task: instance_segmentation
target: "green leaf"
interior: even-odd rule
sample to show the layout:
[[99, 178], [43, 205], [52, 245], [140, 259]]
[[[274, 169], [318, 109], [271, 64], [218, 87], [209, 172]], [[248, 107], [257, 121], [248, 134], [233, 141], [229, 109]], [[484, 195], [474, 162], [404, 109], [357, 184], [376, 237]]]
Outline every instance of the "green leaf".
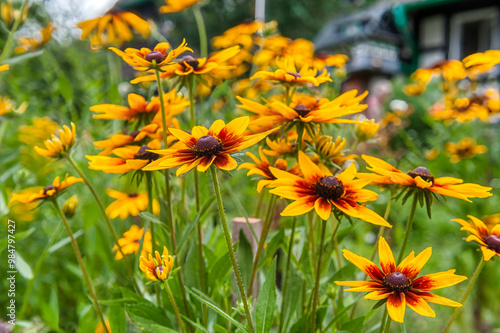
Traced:
[[166, 224], [160, 220], [157, 216], [151, 213], [147, 212], [142, 212], [138, 215], [145, 219], [153, 223], [161, 225], [162, 225]]
[[185, 290], [200, 301], [201, 302], [205, 304], [212, 309], [218, 313], [223, 317], [233, 323], [236, 327], [244, 332], [248, 332], [248, 331], [243, 325], [226, 313], [221, 309], [215, 305], [199, 296], [191, 290], [185, 286]]
[[238, 251], [238, 260], [240, 268], [241, 275], [243, 280], [243, 284], [247, 287], [250, 281], [250, 280], [253, 263], [253, 253], [252, 248], [243, 231], [244, 230], [240, 230], [239, 244]]
[[33, 273], [28, 263], [23, 259], [19, 253], [20, 252], [16, 252], [16, 259], [15, 263], [17, 271], [26, 279], [29, 280], [33, 279]]
[[[49, 248], [48, 253], [50, 254], [56, 251], [67, 244], [71, 241], [69, 237], [66, 237], [55, 244]], [[76, 239], [82, 235], [84, 234], [83, 230], [79, 230], [73, 234], [74, 238]]]
[[108, 319], [110, 324], [111, 330], [114, 333], [125, 333], [126, 329], [126, 316], [124, 307], [120, 306], [111, 306], [110, 308], [109, 306]]
[[259, 263], [258, 267], [260, 267], [266, 262], [273, 258], [276, 251], [280, 248], [283, 243], [284, 238], [285, 234], [283, 229], [280, 229], [280, 230], [269, 242], [263, 254]]
[[192, 240], [195, 227], [199, 222], [202, 216], [211, 211], [212, 208], [215, 201], [215, 197], [210, 197], [203, 205], [200, 210], [197, 214], [193, 221], [191, 221], [188, 225], [183, 231], [178, 246], [178, 252], [188, 243]]
[[148, 332], [165, 332], [169, 333], [175, 331], [168, 328], [168, 327], [172, 327], [172, 323], [168, 319], [165, 313], [162, 309], [158, 308], [151, 304], [141, 303], [143, 304], [129, 304], [125, 305], [125, 309], [131, 321], [139, 328]]
[[387, 302], [387, 298], [380, 300], [372, 307], [372, 310], [374, 310], [380, 307], [386, 303]]
[[255, 315], [256, 319], [256, 333], [268, 333], [270, 330], [273, 322], [276, 305], [276, 284], [275, 286], [276, 259], [273, 261], [271, 269], [267, 272], [266, 278], [261, 291], [260, 291], [256, 305]]
[[73, 99], [73, 90], [71, 85], [66, 76], [62, 75], [58, 77], [58, 87], [61, 94], [64, 98], [64, 99], [69, 100]]
[[[208, 285], [213, 287], [218, 286], [223, 282], [230, 271], [232, 266], [231, 262], [229, 259], [229, 254], [226, 247], [211, 268], [210, 266], [207, 274], [208, 280]], [[235, 250], [239, 243], [240, 242], [233, 244], [233, 249]]]
[[58, 304], [57, 293], [56, 288], [52, 288], [50, 294], [49, 299], [47, 304], [45, 301], [39, 300], [40, 302], [41, 315], [43, 319], [51, 328], [55, 330], [59, 330], [59, 309]]
[[361, 316], [363, 317], [358, 317], [350, 320], [345, 323], [341, 326], [341, 330], [344, 330], [351, 333], [361, 333], [363, 329], [365, 316]]
[[201, 289], [201, 283], [200, 270], [199, 257], [198, 246], [193, 246], [189, 248], [189, 249], [184, 266], [185, 271], [191, 273], [185, 275], [186, 285], [197, 288], [197, 289]]

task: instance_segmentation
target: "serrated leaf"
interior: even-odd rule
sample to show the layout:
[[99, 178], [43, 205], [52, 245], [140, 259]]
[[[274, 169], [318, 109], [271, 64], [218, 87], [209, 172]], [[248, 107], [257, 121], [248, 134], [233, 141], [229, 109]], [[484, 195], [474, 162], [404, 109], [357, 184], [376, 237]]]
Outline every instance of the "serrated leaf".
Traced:
[[273, 321], [276, 308], [276, 287], [275, 285], [276, 259], [274, 259], [271, 268], [267, 274], [262, 289], [259, 294], [256, 306], [255, 314], [256, 322], [256, 333], [267, 333], [270, 331]]

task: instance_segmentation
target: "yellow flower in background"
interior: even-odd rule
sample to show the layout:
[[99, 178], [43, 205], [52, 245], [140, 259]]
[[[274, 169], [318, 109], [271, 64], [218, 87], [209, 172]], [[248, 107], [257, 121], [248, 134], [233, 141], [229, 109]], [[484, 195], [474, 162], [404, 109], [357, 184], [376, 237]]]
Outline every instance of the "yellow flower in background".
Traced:
[[346, 55], [342, 54], [337, 54], [331, 55], [324, 51], [322, 51], [312, 59], [312, 67], [316, 68], [316, 69], [320, 70], [326, 67], [335, 67], [339, 68], [344, 66], [350, 58]]
[[326, 161], [330, 161], [336, 165], [341, 166], [345, 161], [349, 160], [353, 160], [359, 157], [354, 154], [346, 155], [343, 151], [346, 145], [346, 138], [337, 137], [334, 141], [332, 136], [318, 135], [314, 140], [315, 151], [318, 155], [321, 160]]
[[500, 50], [488, 50], [483, 53], [476, 53], [468, 56], [462, 60], [465, 67], [469, 70], [475, 72], [486, 72], [492, 67], [500, 63]]
[[254, 21], [247, 23], [243, 23], [227, 30], [223, 34], [223, 35], [212, 38], [212, 45], [217, 49], [223, 49], [231, 47], [236, 45], [240, 45], [244, 50], [250, 50], [255, 43], [256, 34], [259, 30], [263, 28], [264, 24], [259, 21]]
[[[374, 118], [370, 120], [366, 119], [361, 122], [356, 123], [356, 130], [355, 130], [357, 138], [362, 142], [370, 139], [375, 136], [378, 131], [380, 127], [380, 123], [375, 123], [375, 122]], [[358, 116], [358, 120], [359, 122], [359, 118]]]
[[376, 174], [364, 173], [358, 173], [357, 177], [361, 179], [368, 180], [375, 185], [391, 185], [410, 186], [445, 196], [457, 198], [471, 202], [468, 198], [485, 198], [491, 196], [491, 187], [486, 187], [471, 183], [463, 183], [463, 180], [451, 177], [443, 177], [435, 178], [426, 167], [420, 166], [405, 173], [399, 170], [388, 163], [378, 158], [365, 155], [361, 156], [366, 162], [370, 166], [366, 168]]
[[281, 212], [281, 216], [296, 216], [305, 214], [314, 209], [321, 219], [328, 220], [333, 209], [337, 209], [346, 215], [360, 219], [370, 223], [387, 227], [392, 227], [386, 220], [373, 211], [363, 205], [368, 201], [375, 201], [378, 197], [377, 193], [363, 188], [370, 182], [362, 180], [353, 180], [356, 176], [356, 167], [354, 163], [335, 177], [323, 164], [317, 165], [303, 152], [299, 150], [299, 165], [304, 178], [276, 168], [270, 168], [271, 172], [277, 179], [273, 185], [276, 187], [269, 192], [294, 201]]
[[425, 152], [425, 158], [430, 161], [436, 159], [439, 155], [439, 149], [435, 148], [433, 148]]
[[30, 222], [34, 220], [36, 212], [35, 210], [39, 204], [35, 201], [33, 202], [27, 203], [15, 202], [9, 205], [8, 215], [7, 213], [4, 217], [5, 224], [8, 224], [8, 219], [13, 220], [17, 222]]
[[[143, 244], [141, 252], [141, 256], [146, 256], [152, 252], [152, 240], [151, 233], [149, 230], [144, 233], [144, 228], [140, 228], [135, 224], [130, 227], [130, 229], [123, 234], [123, 238], [118, 239], [118, 243], [120, 246], [122, 251], [124, 255], [137, 253], [139, 251], [141, 239], [143, 239]], [[116, 245], [113, 247], [113, 251], [117, 251], [115, 258], [117, 260], [122, 260], [123, 256], [118, 249]]]
[[140, 260], [140, 269], [146, 274], [147, 278], [154, 281], [159, 280], [163, 281], [167, 279], [169, 274], [173, 267], [174, 261], [173, 257], [169, 255], [168, 249], [164, 245], [163, 253], [160, 257], [159, 251], [155, 251], [155, 258], [150, 254], [148, 255], [148, 259], [141, 255]]
[[125, 219], [129, 216], [137, 216], [141, 212], [146, 210], [149, 202], [148, 197], [146, 193], [125, 193], [121, 192], [111, 189], [106, 190], [107, 195], [115, 199], [117, 199], [106, 208], [106, 213], [109, 217], [113, 219], [119, 216], [121, 219]]
[[165, 0], [166, 4], [166, 5], [160, 7], [160, 13], [169, 13], [178, 12], [183, 10], [193, 5], [198, 2], [203, 1], [201, 0]]
[[13, 193], [11, 198], [9, 202], [9, 206], [15, 202], [26, 203], [30, 203], [39, 200], [54, 197], [73, 184], [83, 182], [83, 178], [74, 178], [76, 177], [66, 175], [65, 179], [61, 182], [59, 177], [55, 178], [51, 185], [44, 187], [38, 187], [27, 189], [17, 193]]
[[35, 146], [34, 148], [37, 153], [42, 156], [49, 157], [59, 158], [64, 156], [64, 154], [68, 153], [73, 145], [75, 138], [75, 127], [74, 123], [71, 123], [71, 131], [68, 126], [64, 125], [58, 132], [52, 135], [52, 139], [48, 140], [44, 142], [46, 149]]
[[469, 122], [477, 118], [483, 121], [487, 120], [489, 116], [489, 112], [487, 108], [481, 104], [481, 101], [473, 98], [465, 98], [458, 98], [453, 101], [453, 105], [449, 107], [439, 107], [439, 106], [432, 108], [429, 113], [433, 119], [446, 121], [444, 122], [449, 123], [453, 121], [462, 122]]
[[274, 87], [272, 83], [265, 81], [261, 80], [257, 81], [253, 81], [247, 78], [236, 81], [232, 86], [232, 90], [235, 96], [239, 96], [243, 97], [247, 99], [254, 100], [259, 97], [264, 93], [268, 92]]
[[99, 322], [97, 326], [96, 325], [95, 333], [111, 333], [111, 329], [110, 324], [108, 320], [106, 320], [106, 329], [103, 324], [104, 323]]
[[[207, 59], [208, 58], [195, 58], [190, 55], [185, 55], [175, 63], [160, 68], [162, 72], [159, 76], [163, 79], [177, 76], [182, 77], [190, 75], [195, 75], [214, 74], [220, 70], [226, 70], [233, 67], [227, 65], [227, 61], [236, 55], [240, 50], [240, 46], [235, 46], [228, 49], [217, 52]], [[156, 80], [156, 75], [151, 75], [149, 76], [140, 76], [130, 82], [133, 84], [146, 81], [152, 81]]]
[[464, 230], [471, 233], [466, 240], [467, 242], [474, 241], [481, 245], [481, 250], [484, 256], [484, 260], [489, 261], [494, 255], [500, 257], [500, 224], [493, 224], [490, 229], [486, 226], [484, 222], [477, 218], [471, 215], [467, 215], [472, 222], [470, 223], [462, 219], [453, 219], [453, 221], [457, 222], [463, 226], [460, 230]]
[[63, 204], [62, 209], [66, 217], [70, 218], [70, 217], [74, 216], [75, 213], [79, 203], [78, 199], [76, 195], [73, 195]]
[[[287, 136], [283, 138], [278, 138], [275, 140], [271, 140], [268, 136], [266, 139], [266, 143], [270, 150], [264, 149], [264, 153], [269, 156], [276, 156], [296, 155], [298, 148], [298, 135], [296, 130], [292, 130], [287, 132]], [[303, 147], [307, 142], [311, 142], [312, 140], [308, 134], [304, 133], [302, 140]]]
[[[263, 40], [263, 46], [261, 50], [257, 52], [253, 60], [253, 62], [259, 65], [261, 69], [265, 69], [271, 66], [279, 65], [279, 58], [287, 58], [292, 60], [296, 66], [301, 67], [306, 66], [304, 65], [312, 66], [312, 61], [314, 53], [314, 45], [311, 41], [301, 38], [295, 40], [279, 35], [275, 35], [273, 36], [265, 37]], [[261, 45], [262, 41], [258, 40], [257, 44]]]
[[14, 9], [14, 8], [11, 1], [5, 1], [7, 2], [2, 2], [0, 5], [0, 16], [1, 18], [5, 23], [8, 27], [11, 27], [19, 16], [21, 16], [20, 23], [21, 24], [25, 21], [26, 21], [29, 9], [29, 5], [27, 4], [21, 14], [20, 9]]
[[18, 40], [19, 46], [14, 49], [14, 53], [19, 53], [32, 52], [39, 49], [46, 44], [52, 39], [52, 34], [55, 29], [50, 22], [48, 25], [41, 30], [41, 39], [31, 38], [21, 38]]
[[164, 42], [157, 44], [153, 50], [146, 48], [136, 49], [132, 48], [128, 48], [122, 51], [114, 47], [109, 48], [124, 60], [128, 64], [138, 71], [145, 71], [167, 65], [175, 58], [184, 52], [189, 51], [194, 52], [188, 47], [184, 39], [183, 42], [176, 48], [172, 50], [169, 43]]
[[0, 65], [0, 72], [4, 71], [9, 70], [9, 65], [7, 64], [3, 64], [5, 65]]
[[110, 104], [103, 104], [92, 106], [90, 110], [99, 114], [93, 116], [93, 118], [98, 119], [108, 119], [106, 120], [116, 119], [130, 121], [134, 121], [148, 115], [157, 113], [160, 109], [160, 101], [158, 97], [153, 97], [149, 103], [142, 95], [131, 93], [128, 96], [128, 101], [129, 107]]
[[[265, 178], [258, 181], [257, 187], [257, 191], [259, 194], [264, 187], [272, 187], [273, 182], [277, 178], [271, 173], [270, 169], [271, 165], [264, 153], [263, 148], [259, 146], [259, 151], [260, 161], [252, 152], [247, 152], [246, 155], [250, 157], [254, 163], [247, 162], [241, 164], [238, 168], [238, 170], [243, 169], [248, 169], [247, 176], [254, 175], [259, 175]], [[286, 160], [279, 158], [274, 162], [273, 167], [282, 170], [289, 172], [295, 175], [301, 176], [302, 175], [297, 163], [288, 170], [288, 164]]]
[[0, 116], [12, 112], [14, 108], [14, 104], [13, 103], [8, 97], [4, 97], [0, 96]]
[[89, 35], [93, 48], [99, 48], [105, 45], [120, 45], [133, 39], [133, 30], [141, 34], [143, 38], [149, 37], [151, 30], [149, 23], [133, 13], [129, 12], [120, 12], [110, 11], [104, 15], [104, 16], [80, 22], [76, 26], [82, 30], [81, 39], [85, 40]]
[[106, 156], [96, 156], [88, 155], [84, 156], [89, 160], [89, 168], [93, 170], [100, 170], [106, 173], [126, 173], [135, 170], [139, 170], [159, 158], [159, 155], [149, 150], [154, 150], [161, 149], [161, 144], [159, 140], [153, 140], [146, 145], [138, 146], [127, 146], [113, 149], [111, 153], [118, 157]]
[[432, 303], [461, 308], [462, 304], [431, 293], [429, 291], [451, 286], [464, 281], [467, 277], [454, 274], [455, 269], [426, 275], [416, 278], [431, 256], [432, 250], [430, 246], [416, 256], [411, 252], [397, 267], [392, 251], [384, 238], [380, 237], [378, 244], [380, 264], [381, 269], [371, 261], [344, 249], [343, 253], [345, 258], [369, 276], [371, 280], [365, 281], [334, 281], [336, 285], [353, 287], [345, 291], [366, 292], [365, 299], [380, 301], [387, 298], [386, 307], [392, 320], [403, 324], [406, 306], [423, 316], [434, 317], [437, 316], [428, 303]]
[[449, 142], [445, 143], [444, 147], [448, 156], [449, 156], [452, 163], [457, 163], [461, 160], [467, 158], [471, 158], [479, 154], [484, 154], [487, 150], [486, 146], [482, 145], [477, 145], [475, 140], [471, 140], [473, 139], [466, 137], [457, 143], [453, 143]]
[[155, 151], [153, 152], [164, 156], [142, 169], [149, 171], [180, 167], [175, 174], [178, 176], [187, 172], [196, 167], [198, 172], [204, 172], [214, 163], [220, 170], [234, 170], [237, 166], [237, 162], [229, 155], [247, 148], [259, 142], [272, 132], [279, 128], [276, 128], [269, 131], [252, 135], [243, 135], [248, 125], [249, 121], [249, 117], [241, 117], [233, 120], [227, 124], [222, 120], [216, 120], [209, 129], [202, 126], [196, 126], [188, 133], [182, 130], [170, 128], [171, 134], [178, 138], [182, 145], [176, 148]]
[[304, 65], [298, 72], [293, 58], [287, 57], [289, 58], [276, 59], [277, 70], [273, 72], [267, 71], [257, 71], [250, 79], [261, 79], [276, 82], [288, 86], [302, 86], [307, 84], [311, 84], [317, 86], [325, 82], [332, 82], [331, 78], [326, 70], [318, 74], [318, 70], [307, 65]]
[[429, 83], [433, 76], [440, 76], [447, 83], [448, 87], [460, 80], [465, 78], [467, 75], [465, 68], [461, 61], [455, 60], [445, 60], [437, 63], [433, 66], [429, 68], [421, 68], [416, 70], [410, 77], [417, 83], [405, 87], [404, 90], [407, 95], [419, 95], [424, 92], [428, 83]]

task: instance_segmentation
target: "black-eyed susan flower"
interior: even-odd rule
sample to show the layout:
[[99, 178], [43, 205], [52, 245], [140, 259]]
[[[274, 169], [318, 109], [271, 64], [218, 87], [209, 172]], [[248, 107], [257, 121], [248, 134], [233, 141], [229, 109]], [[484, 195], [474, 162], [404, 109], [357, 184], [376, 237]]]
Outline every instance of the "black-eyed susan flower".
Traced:
[[[278, 138], [275, 140], [271, 140], [268, 136], [266, 139], [266, 144], [271, 149], [264, 149], [264, 153], [269, 156], [279, 156], [296, 155], [298, 148], [298, 135], [296, 130], [288, 131], [286, 137], [282, 138]], [[305, 143], [312, 141], [312, 140], [306, 132], [302, 139], [302, 145], [304, 146]]]
[[417, 82], [413, 85], [407, 86], [405, 93], [412, 95], [417, 95], [423, 92], [433, 76], [441, 76], [446, 83], [446, 87], [450, 87], [454, 83], [466, 77], [467, 75], [464, 65], [459, 60], [448, 60], [444, 61], [440, 61], [430, 68], [421, 68], [416, 70], [410, 77]]
[[177, 176], [187, 172], [196, 167], [199, 172], [205, 172], [213, 163], [221, 170], [234, 170], [237, 166], [237, 162], [229, 155], [247, 148], [255, 144], [263, 139], [269, 134], [278, 128], [269, 131], [252, 135], [243, 135], [249, 123], [249, 117], [241, 117], [233, 120], [227, 124], [222, 120], [216, 120], [209, 129], [202, 126], [195, 126], [190, 133], [177, 129], [171, 128], [169, 130], [184, 146], [175, 149], [157, 150], [153, 152], [163, 156], [143, 169], [144, 170], [157, 170], [181, 167], [176, 171]]
[[[177, 77], [184, 78], [189, 75], [200, 75], [213, 74], [220, 70], [225, 70], [233, 67], [227, 65], [227, 61], [238, 53], [240, 49], [239, 45], [217, 52], [207, 59], [208, 58], [195, 58], [190, 55], [186, 55], [181, 58], [175, 63], [161, 67], [161, 72], [160, 77], [163, 79]], [[141, 76], [131, 81], [133, 84], [146, 81], [152, 81], [156, 80], [156, 75], [151, 75], [149, 76]]]
[[50, 23], [40, 31], [41, 38], [20, 38], [18, 41], [19, 45], [14, 50], [15, 53], [20, 53], [31, 52], [35, 51], [39, 49], [46, 44], [52, 39], [52, 34], [55, 29], [53, 25]]
[[482, 101], [476, 98], [469, 98], [466, 97], [462, 98], [458, 98], [453, 101], [451, 105], [445, 106], [439, 106], [432, 108], [429, 113], [433, 119], [445, 121], [447, 123], [451, 123], [452, 121], [463, 122], [469, 122], [477, 118], [484, 121], [489, 117], [489, 111], [486, 106], [482, 105]]
[[203, 1], [201, 0], [165, 0], [166, 4], [165, 5], [160, 7], [160, 12], [163, 13], [169, 13], [178, 12], [183, 10], [193, 5], [198, 2]]
[[58, 130], [57, 133], [52, 135], [52, 139], [48, 140], [44, 142], [46, 149], [35, 146], [34, 148], [37, 153], [42, 156], [49, 157], [58, 158], [62, 157], [67, 154], [73, 145], [75, 138], [75, 127], [74, 123], [71, 123], [71, 130], [68, 126], [64, 125], [62, 129]]
[[475, 53], [466, 57], [462, 61], [465, 67], [469, 70], [480, 72], [486, 72], [492, 67], [500, 63], [500, 50], [488, 50], [482, 53]]
[[344, 257], [370, 277], [370, 281], [334, 281], [337, 285], [354, 287], [345, 291], [366, 292], [365, 299], [380, 301], [386, 299], [386, 308], [392, 320], [402, 323], [404, 319], [406, 305], [422, 316], [435, 317], [436, 315], [428, 303], [432, 303], [456, 307], [462, 307], [460, 303], [451, 300], [431, 293], [429, 291], [454, 285], [467, 279], [467, 277], [454, 274], [455, 270], [450, 270], [417, 277], [423, 267], [431, 256], [432, 250], [430, 246], [416, 256], [411, 252], [397, 267], [392, 251], [384, 238], [380, 237], [378, 245], [381, 269], [371, 261], [344, 249], [343, 251]]
[[451, 177], [443, 177], [435, 178], [426, 167], [420, 166], [406, 173], [397, 169], [388, 163], [378, 158], [365, 155], [361, 156], [370, 166], [366, 168], [376, 174], [362, 173], [358, 173], [358, 177], [365, 180], [369, 180], [373, 185], [397, 185], [409, 187], [414, 189], [427, 190], [437, 194], [462, 199], [470, 202], [469, 198], [485, 198], [493, 195], [489, 192], [492, 188], [486, 187], [471, 183], [463, 183], [463, 180]]
[[444, 148], [452, 163], [458, 163], [461, 159], [472, 158], [478, 154], [482, 154], [487, 151], [487, 147], [483, 145], [476, 144], [476, 141], [468, 137], [465, 137], [457, 143], [448, 142], [444, 144]]
[[[271, 173], [270, 169], [271, 165], [264, 153], [263, 148], [259, 146], [259, 153], [260, 161], [252, 152], [247, 152], [246, 155], [250, 157], [255, 163], [246, 162], [241, 164], [238, 168], [238, 170], [243, 169], [248, 169], [247, 176], [254, 175], [258, 175], [264, 177], [264, 178], [258, 181], [257, 187], [257, 191], [259, 194], [264, 187], [270, 187], [273, 182], [277, 178]], [[273, 167], [282, 170], [289, 172], [295, 175], [301, 175], [300, 170], [297, 163], [288, 170], [288, 162], [284, 159], [278, 158], [274, 163]]]
[[[135, 224], [130, 227], [130, 229], [124, 233], [122, 238], [118, 239], [118, 242], [120, 246], [122, 251], [124, 255], [137, 253], [139, 251], [141, 239], [143, 239], [143, 243], [141, 252], [141, 256], [147, 257], [148, 254], [152, 253], [152, 240], [151, 233], [149, 230], [144, 233], [144, 228], [140, 228]], [[113, 251], [117, 251], [115, 258], [117, 260], [121, 260], [124, 256], [118, 251], [118, 247], [116, 245], [113, 247]]]
[[472, 222], [468, 222], [462, 219], [453, 219], [452, 221], [458, 222], [463, 227], [459, 230], [464, 230], [469, 232], [472, 234], [467, 237], [466, 242], [475, 241], [481, 245], [481, 250], [484, 256], [484, 260], [489, 261], [494, 255], [500, 257], [500, 224], [493, 224], [489, 229], [484, 222], [477, 218], [471, 215], [467, 215]]
[[7, 64], [3, 64], [5, 65], [0, 65], [0, 72], [5, 71], [9, 69], [9, 65]]
[[149, 202], [148, 197], [146, 193], [125, 193], [121, 192], [111, 189], [107, 189], [106, 192], [108, 195], [116, 200], [109, 205], [106, 209], [106, 214], [111, 218], [115, 218], [119, 216], [121, 219], [125, 219], [129, 216], [137, 216], [141, 212], [146, 210]]
[[318, 74], [318, 70], [307, 65], [304, 65], [298, 72], [294, 60], [289, 57], [282, 59], [276, 59], [277, 70], [273, 72], [271, 71], [257, 71], [250, 79], [261, 79], [276, 82], [288, 86], [302, 86], [307, 84], [311, 84], [317, 86], [325, 82], [332, 82], [331, 78], [326, 70]]
[[173, 257], [169, 255], [168, 249], [164, 246], [162, 255], [160, 256], [159, 252], [155, 250], [155, 258], [150, 253], [147, 260], [144, 255], [140, 257], [140, 269], [146, 274], [147, 278], [154, 281], [159, 280], [163, 281], [167, 279], [169, 274], [173, 267], [174, 261]]
[[304, 178], [292, 174], [272, 167], [269, 169], [277, 179], [273, 185], [277, 186], [269, 192], [293, 200], [282, 212], [281, 216], [296, 216], [305, 214], [314, 209], [323, 220], [328, 220], [333, 209], [337, 209], [346, 215], [358, 218], [371, 223], [388, 227], [393, 227], [380, 216], [360, 203], [376, 200], [378, 196], [375, 192], [362, 188], [369, 183], [363, 180], [355, 180], [356, 172], [356, 165], [352, 164], [336, 177], [323, 165], [317, 165], [303, 152], [299, 150], [299, 165]]
[[124, 60], [128, 64], [138, 71], [145, 71], [167, 65], [176, 57], [186, 51], [193, 51], [188, 47], [184, 39], [183, 41], [177, 48], [171, 49], [170, 43], [164, 42], [157, 44], [153, 50], [146, 48], [136, 49], [132, 48], [128, 48], [123, 51], [113, 47], [109, 48]]
[[93, 48], [99, 48], [105, 45], [120, 45], [133, 39], [133, 30], [141, 34], [146, 39], [150, 34], [150, 27], [149, 23], [133, 13], [129, 12], [117, 12], [112, 10], [107, 12], [104, 16], [80, 22], [76, 26], [82, 30], [81, 39], [85, 40], [89, 35]]
[[56, 177], [52, 183], [52, 184], [45, 187], [36, 187], [24, 190], [20, 192], [12, 194], [12, 198], [10, 199], [9, 204], [10, 205], [15, 202], [26, 203], [30, 203], [35, 201], [54, 197], [62, 193], [65, 189], [74, 184], [83, 182], [83, 178], [78, 178], [71, 176], [66, 175], [65, 179], [61, 183], [60, 177]]
[[90, 107], [90, 110], [97, 113], [93, 118], [100, 119], [109, 119], [107, 120], [116, 119], [130, 121], [134, 121], [149, 115], [155, 115], [160, 109], [160, 102], [158, 97], [153, 97], [149, 103], [142, 95], [131, 93], [128, 96], [128, 101], [129, 107], [110, 104], [101, 104]]
[[109, 156], [98, 156], [86, 155], [86, 157], [89, 161], [89, 168], [95, 170], [100, 170], [106, 173], [124, 173], [135, 170], [139, 170], [145, 166], [159, 158], [159, 155], [149, 150], [161, 149], [161, 144], [159, 140], [153, 140], [146, 145], [138, 146], [127, 146], [113, 149], [112, 153], [117, 157]]

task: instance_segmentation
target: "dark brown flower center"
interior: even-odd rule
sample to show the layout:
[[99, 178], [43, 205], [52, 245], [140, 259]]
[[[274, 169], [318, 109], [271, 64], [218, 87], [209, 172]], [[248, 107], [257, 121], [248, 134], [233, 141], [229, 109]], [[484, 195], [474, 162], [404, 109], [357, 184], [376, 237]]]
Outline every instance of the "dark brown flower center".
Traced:
[[55, 190], [57, 193], [58, 189], [53, 185], [48, 185], [50, 186], [45, 187], [43, 193], [45, 195], [47, 195], [47, 192], [51, 190]]
[[400, 272], [394, 272], [384, 277], [383, 283], [385, 287], [397, 292], [405, 292], [411, 289], [412, 285], [408, 278], [402, 273]]
[[197, 142], [194, 149], [194, 154], [199, 157], [212, 155], [216, 154], [222, 150], [223, 146], [222, 142], [218, 139], [210, 135], [206, 135], [201, 137], [200, 137]]
[[487, 237], [486, 237], [484, 241], [488, 246], [488, 248], [498, 253], [500, 253], [500, 237], [499, 237], [495, 235], [491, 235]]
[[333, 200], [339, 198], [343, 195], [344, 191], [344, 187], [341, 181], [340, 181], [335, 177], [330, 176], [326, 177], [321, 177], [316, 183], [315, 187], [316, 193], [320, 196], [324, 198]]
[[310, 111], [305, 105], [299, 104], [295, 106], [294, 109], [299, 115], [303, 117], [307, 115]]
[[158, 275], [162, 274], [164, 271], [163, 266], [161, 265], [157, 265], [159, 266], [156, 266], [153, 272], [154, 276], [158, 279], [160, 279]]
[[188, 55], [181, 57], [181, 61], [180, 63], [185, 67], [186, 67], [185, 64], [186, 64], [195, 69], [198, 67], [199, 63], [199, 61], [195, 58], [189, 55]]
[[133, 193], [128, 194], [128, 195], [130, 198], [134, 198], [138, 196], [138, 193], [133, 192]]
[[295, 80], [296, 79], [301, 77], [301, 74], [300, 73], [292, 72], [285, 72], [288, 74], [294, 76]]
[[151, 148], [146, 145], [143, 145], [136, 154], [135, 153], [134, 159], [149, 160], [149, 162], [153, 161], [159, 158], [159, 155], [155, 153], [146, 150], [150, 150]]
[[410, 170], [407, 174], [413, 178], [415, 178], [418, 176], [419, 176], [425, 181], [431, 181], [434, 185], [434, 177], [429, 171], [427, 168], [420, 166], [411, 171]]
[[136, 130], [132, 131], [130, 134], [129, 132], [129, 136], [133, 137], [134, 139], [140, 132], [139, 130]]
[[157, 64], [162, 62], [165, 58], [165, 55], [158, 51], [154, 51], [149, 53], [145, 56], [145, 60], [152, 63], [153, 61], [154, 60], [155, 60]]

